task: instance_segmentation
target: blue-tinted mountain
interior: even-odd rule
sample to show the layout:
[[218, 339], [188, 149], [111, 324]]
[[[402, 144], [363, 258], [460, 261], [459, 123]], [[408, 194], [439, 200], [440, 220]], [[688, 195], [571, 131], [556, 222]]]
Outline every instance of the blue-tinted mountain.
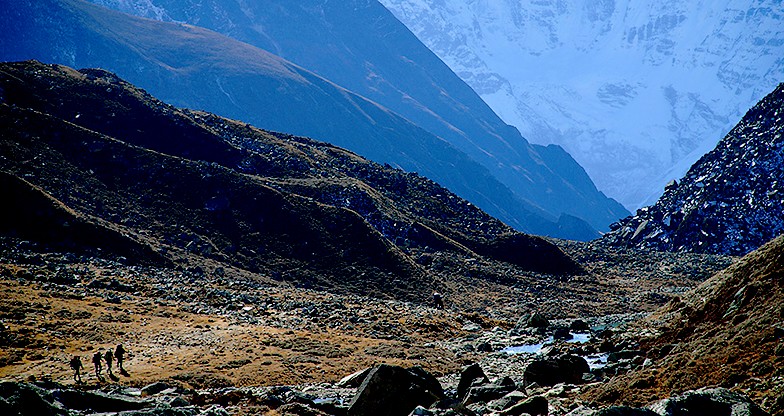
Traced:
[[[299, 116], [277, 117], [275, 124], [270, 124], [258, 110], [266, 108], [241, 100], [237, 96], [257, 94], [256, 90], [229, 85], [218, 76], [199, 76], [186, 88], [176, 87], [166, 90], [155, 85], [162, 83], [161, 77], [150, 73], [149, 66], [119, 62], [84, 62], [81, 54], [65, 53], [58, 62], [76, 66], [105, 66], [166, 100], [179, 105], [202, 108], [268, 128], [306, 135], [341, 145], [373, 159], [427, 175], [519, 229], [530, 232], [584, 239], [591, 236], [565, 233], [558, 229], [570, 224], [566, 221], [553, 225], [563, 213], [586, 220], [597, 229], [626, 214], [622, 208], [599, 193], [581, 167], [560, 148], [532, 147], [512, 128], [502, 123], [468, 86], [458, 78], [377, 2], [332, 2], [310, 1], [284, 2], [255, 2], [242, 8], [235, 2], [114, 3], [115, 7], [166, 20], [186, 21], [213, 29], [273, 52], [395, 112], [456, 147], [487, 168], [490, 174], [512, 191], [512, 199], [504, 192], [476, 184], [455, 187], [456, 175], [463, 175], [469, 182], [476, 173], [466, 174], [448, 166], [455, 163], [426, 143], [419, 146], [430, 155], [414, 154], [409, 143], [379, 144], [364, 138], [395, 132], [395, 127], [373, 125], [383, 133], [354, 132], [353, 123], [345, 123], [341, 138], [333, 131], [340, 121], [331, 114], [312, 113], [313, 119]], [[134, 44], [134, 50], [144, 50], [146, 56], [153, 56], [159, 51]], [[68, 8], [84, 10], [86, 6], [77, 1], [68, 1]], [[293, 94], [284, 87], [273, 90], [276, 95]], [[234, 54], [220, 59], [225, 62], [238, 59]], [[529, 212], [545, 217], [547, 221], [532, 218]], [[14, 56], [13, 59], [44, 58], [35, 56]], [[275, 97], [276, 102], [287, 103], [286, 97]], [[180, 68], [169, 60], [166, 68]], [[349, 107], [345, 111], [368, 111]], [[195, 100], [193, 94], [208, 94]], [[179, 80], [185, 77], [184, 71], [179, 71]], [[196, 91], [197, 87], [211, 92]], [[347, 140], [353, 134], [356, 140]]]
[[383, 107], [263, 50], [198, 27], [137, 18], [77, 0], [44, 0], [27, 3], [21, 0], [20, 6], [2, 11], [4, 26], [11, 28], [1, 55], [6, 59], [24, 59], [35, 58], [48, 62], [69, 63], [77, 67], [96, 67], [112, 69], [136, 84], [142, 85], [168, 102], [188, 107], [205, 109], [270, 129], [312, 137], [329, 138], [332, 143], [354, 150], [369, 158], [430, 177], [520, 230], [533, 233], [585, 239], [593, 235], [566, 231], [543, 211], [519, 198], [479, 164], [449, 144]]
[[746, 113], [742, 120], [708, 153], [692, 166], [683, 178], [668, 185], [663, 196], [654, 205], [640, 209], [635, 216], [629, 217], [612, 226], [614, 231], [605, 235], [605, 240], [615, 245], [653, 248], [659, 250], [742, 255], [752, 251], [784, 232], [784, 84], [780, 84], [777, 88]]

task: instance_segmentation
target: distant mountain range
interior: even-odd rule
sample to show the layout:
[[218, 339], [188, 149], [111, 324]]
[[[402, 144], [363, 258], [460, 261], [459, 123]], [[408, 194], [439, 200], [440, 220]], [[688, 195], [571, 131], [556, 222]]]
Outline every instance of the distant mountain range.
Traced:
[[172, 265], [194, 269], [231, 267], [302, 287], [419, 301], [434, 281], [430, 271], [419, 262], [435, 253], [502, 263], [520, 270], [552, 274], [579, 273], [582, 269], [558, 248], [542, 239], [519, 233], [426, 178], [370, 162], [346, 150], [304, 138], [267, 132], [207, 113], [182, 110], [166, 105], [108, 72], [92, 69], [82, 71], [32, 61], [0, 64], [0, 179], [7, 202], [0, 206], [0, 235], [36, 244], [42, 252], [61, 251], [140, 264]]
[[723, 1], [656, 0], [620, 1], [543, 1], [380, 0], [463, 79], [507, 122], [515, 126], [533, 143], [556, 143], [564, 147], [589, 173], [600, 189], [632, 210], [653, 203], [660, 196], [667, 182], [680, 176], [738, 122], [743, 113], [784, 79], [784, 9], [780, 1], [759, 0]]
[[693, 165], [682, 179], [670, 183], [657, 204], [637, 210], [637, 214], [610, 226], [615, 230], [604, 236], [604, 240], [618, 246], [629, 246], [661, 250], [742, 255], [756, 249], [775, 237], [784, 233], [784, 84], [780, 84], [777, 88], [745, 114], [740, 123], [709, 152]]
[[[14, 5], [0, 12], [7, 40], [0, 48], [0, 60], [36, 59], [82, 67], [108, 68], [171, 103], [192, 108], [200, 108], [271, 129], [330, 141], [377, 161], [419, 173], [433, 179], [516, 228], [526, 232], [577, 239], [593, 239], [614, 220], [628, 214], [619, 204], [598, 192], [585, 171], [558, 146], [532, 146], [514, 129], [504, 124], [474, 92], [429, 51], [377, 1], [323, 2], [319, 1], [263, 2], [242, 8], [243, 2], [113, 2], [113, 6], [164, 20], [181, 20], [212, 28], [249, 43], [242, 43], [217, 33], [181, 23], [163, 23], [129, 16], [78, 0], [11, 1]], [[295, 64], [249, 44], [275, 52]]]

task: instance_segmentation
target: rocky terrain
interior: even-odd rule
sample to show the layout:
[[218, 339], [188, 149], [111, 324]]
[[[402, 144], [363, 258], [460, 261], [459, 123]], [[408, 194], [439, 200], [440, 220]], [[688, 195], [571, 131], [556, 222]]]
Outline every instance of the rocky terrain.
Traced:
[[668, 305], [637, 324], [636, 336], [627, 339], [639, 345], [638, 355], [645, 358], [642, 366], [589, 392], [586, 397], [601, 402], [615, 402], [634, 405], [639, 405], [671, 393], [706, 386], [723, 386], [748, 393], [755, 401], [775, 414], [784, 414], [784, 308], [784, 237], [779, 237], [703, 283], [698, 288], [670, 301]]
[[654, 205], [638, 210], [636, 215], [626, 218], [610, 227], [614, 230], [603, 237], [611, 245], [652, 248], [656, 250], [742, 255], [754, 250], [784, 232], [784, 157], [784, 84], [780, 84], [777, 88], [746, 113], [742, 120], [709, 152], [690, 168], [685, 177], [668, 185], [663, 196]]
[[[714, 384], [733, 389], [690, 392], [650, 407], [660, 415], [667, 406], [690, 406], [695, 395], [705, 402], [727, 403], [761, 412], [744, 394], [768, 411], [777, 411], [777, 330], [758, 330], [758, 324], [776, 327], [776, 319], [751, 312], [756, 294], [773, 293], [780, 271], [766, 270], [765, 286], [744, 290], [733, 320], [764, 337], [764, 356], [747, 354], [756, 337], [740, 333], [736, 376], [686, 380], [671, 389], [636, 383], [634, 388], [652, 388], [637, 395], [623, 393], [621, 379], [647, 370], [656, 353], [681, 366], [681, 349], [659, 348], [655, 336], [672, 344], [689, 333], [700, 334], [699, 307], [704, 296], [685, 294], [717, 272], [732, 266], [709, 281], [742, 278], [744, 271], [764, 271], [760, 264], [781, 264], [779, 243], [738, 262], [727, 256], [649, 251], [535, 237], [518, 233], [428, 179], [367, 161], [343, 149], [304, 138], [259, 130], [244, 123], [168, 106], [108, 72], [24, 62], [0, 65], [0, 183], [8, 201], [0, 206], [0, 385], [1, 414], [243, 415], [496, 414], [587, 415], [612, 404], [649, 405], [671, 394]], [[128, 352], [124, 373], [94, 375], [90, 356], [122, 343]], [[678, 313], [688, 321], [687, 332], [673, 334], [660, 324]], [[68, 363], [76, 355], [85, 365], [82, 384], [74, 382]], [[430, 303], [433, 290], [443, 294], [445, 308]], [[727, 299], [740, 283], [733, 283], [715, 299]], [[632, 323], [667, 304], [645, 324]]]

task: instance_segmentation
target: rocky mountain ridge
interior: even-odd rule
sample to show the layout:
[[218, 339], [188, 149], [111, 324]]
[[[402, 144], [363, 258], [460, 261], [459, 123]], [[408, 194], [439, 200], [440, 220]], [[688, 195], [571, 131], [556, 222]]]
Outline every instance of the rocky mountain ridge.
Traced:
[[668, 185], [663, 196], [654, 205], [640, 209], [635, 216], [626, 218], [610, 227], [614, 230], [604, 236], [604, 241], [617, 246], [634, 246], [661, 250], [742, 255], [754, 250], [784, 232], [784, 108], [784, 84], [780, 84], [777, 88], [746, 113], [742, 120], [715, 147], [691, 167], [684, 177]]
[[784, 79], [784, 33], [781, 22], [784, 18], [779, 2], [762, 0], [699, 2], [678, 0], [656, 1], [538, 1], [533, 3], [514, 1], [481, 2], [414, 0], [381, 0], [385, 5], [476, 91], [507, 122], [517, 127], [533, 143], [559, 143], [586, 169], [601, 190], [632, 210], [655, 202], [667, 182], [682, 175], [700, 157], [715, 146], [747, 110]]
[[[556, 247], [542, 239], [518, 233], [433, 182], [416, 175], [375, 164], [339, 148], [303, 138], [264, 132], [243, 124], [205, 113], [196, 113], [169, 107], [105, 70], [76, 70], [33, 62], [0, 65], [3, 120], [2, 170], [18, 201], [3, 218], [3, 229], [10, 235], [57, 243], [73, 239], [67, 231], [71, 223], [85, 223], [134, 241], [142, 260], [189, 263], [190, 257], [207, 259], [301, 286], [414, 299], [422, 297], [419, 287], [431, 285], [419, 258], [433, 252], [447, 250], [465, 256], [487, 256], [531, 271], [551, 273], [580, 273], [580, 268]], [[51, 235], [38, 233], [37, 217], [47, 218], [64, 231]], [[34, 202], [51, 207], [29, 212], [29, 221], [15, 222], [16, 215]], [[119, 249], [87, 239], [87, 248]]]
[[[307, 136], [342, 146], [381, 163], [387, 163], [431, 178], [516, 228], [529, 233], [585, 240], [597, 237], [597, 231], [628, 213], [624, 208], [599, 192], [582, 168], [560, 146], [531, 146], [515, 129], [503, 123], [484, 102], [384, 8], [376, 1], [326, 2], [312, 0], [293, 2], [268, 1], [262, 2], [111, 2], [106, 4], [142, 14], [144, 7], [153, 6], [152, 18], [165, 11], [167, 24], [122, 15], [76, 0], [51, 1], [49, 5], [20, 3], [5, 14], [14, 39], [0, 56], [11, 60], [34, 59], [77, 67], [107, 68], [174, 105], [202, 109], [269, 129]], [[187, 27], [181, 21], [212, 29], [241, 41]], [[13, 10], [28, 10], [24, 15], [14, 15]], [[271, 56], [262, 49], [284, 57]]]

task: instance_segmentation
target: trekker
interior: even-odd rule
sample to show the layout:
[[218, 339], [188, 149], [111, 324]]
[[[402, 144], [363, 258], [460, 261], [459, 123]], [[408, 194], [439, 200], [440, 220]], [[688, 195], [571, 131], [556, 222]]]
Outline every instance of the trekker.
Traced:
[[435, 308], [440, 309], [444, 309], [444, 305], [442, 295], [438, 292], [437, 291], [433, 293], [433, 303]]
[[74, 381], [79, 384], [83, 383], [82, 382], [81, 376], [80, 372], [83, 367], [82, 363], [79, 357], [75, 355], [71, 360], [69, 364], [70, 368], [74, 370]]
[[103, 357], [105, 361], [107, 369], [107, 373], [111, 376], [112, 374], [113, 356], [114, 356], [113, 352], [111, 348], [109, 348], [105, 353]]
[[102, 360], [102, 356], [100, 352], [101, 351], [96, 351], [92, 357], [92, 361], [94, 365], [95, 373], [97, 378], [101, 379], [101, 374], [102, 366], [101, 364]]
[[121, 374], [125, 372], [125, 370], [123, 366], [123, 362], [125, 353], [126, 352], [122, 345], [123, 344], [118, 344], [115, 350], [114, 355], [117, 360], [118, 364], [118, 368]]

